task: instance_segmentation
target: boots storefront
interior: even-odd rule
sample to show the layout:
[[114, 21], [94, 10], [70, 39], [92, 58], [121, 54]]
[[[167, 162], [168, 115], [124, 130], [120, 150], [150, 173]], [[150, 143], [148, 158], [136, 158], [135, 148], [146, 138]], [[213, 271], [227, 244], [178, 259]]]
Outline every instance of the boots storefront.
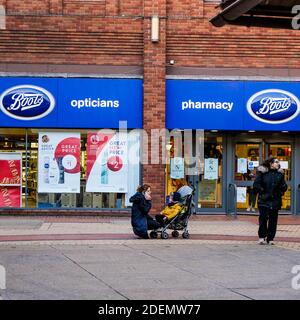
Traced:
[[[0, 79], [0, 207], [27, 208], [82, 208], [127, 208], [129, 196], [133, 194], [140, 181], [139, 150], [140, 137], [137, 129], [142, 128], [142, 80], [137, 79], [29, 78], [12, 77]], [[132, 157], [135, 161], [128, 161], [128, 153]]]
[[[296, 82], [250, 81], [220, 81], [167, 79], [167, 121], [166, 128], [171, 129], [177, 129], [182, 132], [187, 129], [192, 130], [194, 136], [192, 145], [195, 151], [197, 144], [202, 143], [204, 157], [203, 166], [198, 166], [193, 174], [186, 174], [185, 178], [191, 182], [196, 187], [195, 201], [198, 213], [217, 212], [232, 212], [235, 206], [238, 213], [257, 213], [257, 196], [253, 191], [252, 187], [258, 165], [271, 155], [279, 159], [289, 188], [283, 198], [282, 213], [293, 214], [300, 214], [300, 139], [300, 83]], [[166, 187], [167, 194], [176, 188], [176, 180], [172, 179], [170, 167], [174, 155], [170, 154], [171, 162], [167, 164]], [[197, 130], [204, 130], [204, 139], [198, 140]]]
[[[134, 192], [141, 179], [140, 155], [141, 151], [141, 135], [139, 131], [143, 126], [143, 96], [142, 79], [51, 78], [7, 77], [0, 80], [0, 208], [11, 208], [50, 209], [54, 210], [69, 209], [92, 210], [100, 208], [125, 209], [129, 206], [129, 198]], [[300, 158], [300, 82], [252, 81], [232, 81], [168, 79], [166, 83], [166, 129], [176, 129], [183, 138], [186, 131], [191, 132], [192, 138], [183, 142], [184, 159], [176, 156], [172, 147], [172, 140], [166, 145], [169, 161], [166, 166], [166, 195], [175, 190], [181, 178], [185, 178], [195, 186], [195, 201], [197, 213], [229, 213], [235, 206], [238, 212], [257, 213], [257, 196], [253, 192], [252, 187], [258, 165], [271, 155], [279, 159], [289, 188], [283, 198], [282, 213], [300, 214], [300, 169], [298, 165]], [[186, 154], [195, 154], [196, 149], [203, 150], [204, 161], [197, 161], [193, 164]]]

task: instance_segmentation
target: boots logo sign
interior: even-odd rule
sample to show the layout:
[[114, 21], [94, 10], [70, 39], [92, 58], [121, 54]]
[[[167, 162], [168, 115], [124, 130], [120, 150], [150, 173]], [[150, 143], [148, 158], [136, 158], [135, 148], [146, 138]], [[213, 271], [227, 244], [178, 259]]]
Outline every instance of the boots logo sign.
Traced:
[[31, 85], [21, 85], [19, 86], [11, 87], [2, 93], [0, 97], [0, 109], [8, 116], [15, 119], [22, 120], [34, 120], [42, 118], [49, 114], [53, 110], [55, 106], [55, 100], [53, 96], [50, 92], [43, 88], [37, 86]]
[[297, 117], [300, 111], [300, 102], [298, 98], [291, 93], [283, 90], [273, 89], [261, 91], [255, 94], [248, 100], [247, 107], [248, 113], [255, 119], [262, 122], [272, 124], [278, 124], [288, 122]]

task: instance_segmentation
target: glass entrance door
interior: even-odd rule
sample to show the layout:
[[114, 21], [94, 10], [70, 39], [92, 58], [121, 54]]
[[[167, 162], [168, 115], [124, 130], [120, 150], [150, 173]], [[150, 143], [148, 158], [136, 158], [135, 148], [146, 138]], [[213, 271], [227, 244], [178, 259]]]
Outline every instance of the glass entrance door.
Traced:
[[261, 139], [254, 142], [239, 142], [235, 143], [234, 152], [234, 182], [237, 187], [237, 211], [247, 213], [258, 213], [257, 200], [257, 196], [253, 189], [253, 185], [257, 172], [257, 168], [263, 161], [271, 156], [277, 157], [280, 162], [281, 167], [284, 171], [285, 179], [288, 185], [288, 189], [282, 199], [282, 212], [291, 212], [291, 194], [292, 196], [291, 187], [293, 186], [292, 169], [293, 164], [292, 161], [292, 143], [279, 142], [278, 143]]
[[256, 175], [256, 171], [264, 156], [263, 153], [262, 142], [253, 143], [251, 142], [242, 142], [240, 143], [236, 143], [235, 148], [234, 180], [237, 187], [237, 211], [242, 212], [240, 211], [251, 212], [257, 212], [257, 196], [253, 189], [253, 183], [255, 179]]
[[283, 169], [286, 182], [288, 186], [288, 190], [285, 193], [282, 199], [282, 210], [290, 211], [291, 209], [291, 196], [292, 174], [292, 147], [290, 143], [266, 143], [266, 154], [269, 156], [277, 157], [280, 162], [281, 168]]
[[224, 140], [222, 136], [215, 135], [207, 133], [205, 134], [204, 149], [204, 169], [195, 182], [196, 190], [196, 197], [195, 202], [197, 205], [197, 211], [210, 211], [214, 212], [222, 209], [224, 205], [223, 198], [223, 179], [224, 175], [223, 168], [223, 146]]

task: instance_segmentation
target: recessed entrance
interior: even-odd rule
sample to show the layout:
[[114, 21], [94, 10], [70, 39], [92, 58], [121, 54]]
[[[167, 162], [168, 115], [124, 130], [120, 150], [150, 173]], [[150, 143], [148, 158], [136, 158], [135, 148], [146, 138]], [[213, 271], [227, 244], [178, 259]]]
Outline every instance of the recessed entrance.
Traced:
[[[185, 179], [195, 187], [195, 193], [194, 202], [197, 213], [202, 214], [212, 213], [223, 214], [229, 213], [236, 203], [237, 214], [258, 214], [257, 199], [257, 194], [254, 193], [253, 185], [257, 172], [257, 168], [270, 156], [274, 156], [278, 158], [282, 169], [284, 169], [284, 174], [288, 189], [285, 193], [282, 199], [282, 208], [279, 214], [298, 214], [300, 210], [300, 171], [295, 164], [300, 157], [300, 140], [298, 136], [289, 133], [241, 132], [236, 133], [216, 132], [211, 132], [207, 131], [204, 135], [204, 161], [202, 170], [196, 170], [196, 175], [185, 175]], [[170, 169], [167, 165], [166, 175], [167, 181], [166, 196], [172, 191], [176, 191], [176, 184], [172, 185], [175, 180], [170, 179]], [[232, 186], [236, 189], [237, 201], [235, 202]], [[196, 148], [197, 139], [195, 138], [193, 142], [193, 148]], [[184, 148], [187, 147], [183, 142]]]

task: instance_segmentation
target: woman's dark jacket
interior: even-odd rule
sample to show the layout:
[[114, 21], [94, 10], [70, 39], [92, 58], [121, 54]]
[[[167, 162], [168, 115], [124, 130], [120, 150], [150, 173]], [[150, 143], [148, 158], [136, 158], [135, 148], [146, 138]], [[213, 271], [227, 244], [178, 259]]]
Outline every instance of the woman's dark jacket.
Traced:
[[283, 169], [276, 170], [270, 169], [264, 166], [259, 166], [257, 169], [257, 175], [253, 185], [254, 189], [258, 194], [258, 207], [267, 207], [274, 210], [278, 210], [281, 209], [282, 201], [282, 197], [287, 189], [287, 185], [284, 179]]
[[151, 208], [151, 201], [147, 200], [143, 194], [139, 192], [138, 192], [130, 198], [129, 201], [133, 203], [132, 208], [131, 222], [133, 229], [134, 233], [140, 237], [144, 238], [148, 238], [148, 234], [147, 232], [148, 228], [147, 223], [148, 214]]

